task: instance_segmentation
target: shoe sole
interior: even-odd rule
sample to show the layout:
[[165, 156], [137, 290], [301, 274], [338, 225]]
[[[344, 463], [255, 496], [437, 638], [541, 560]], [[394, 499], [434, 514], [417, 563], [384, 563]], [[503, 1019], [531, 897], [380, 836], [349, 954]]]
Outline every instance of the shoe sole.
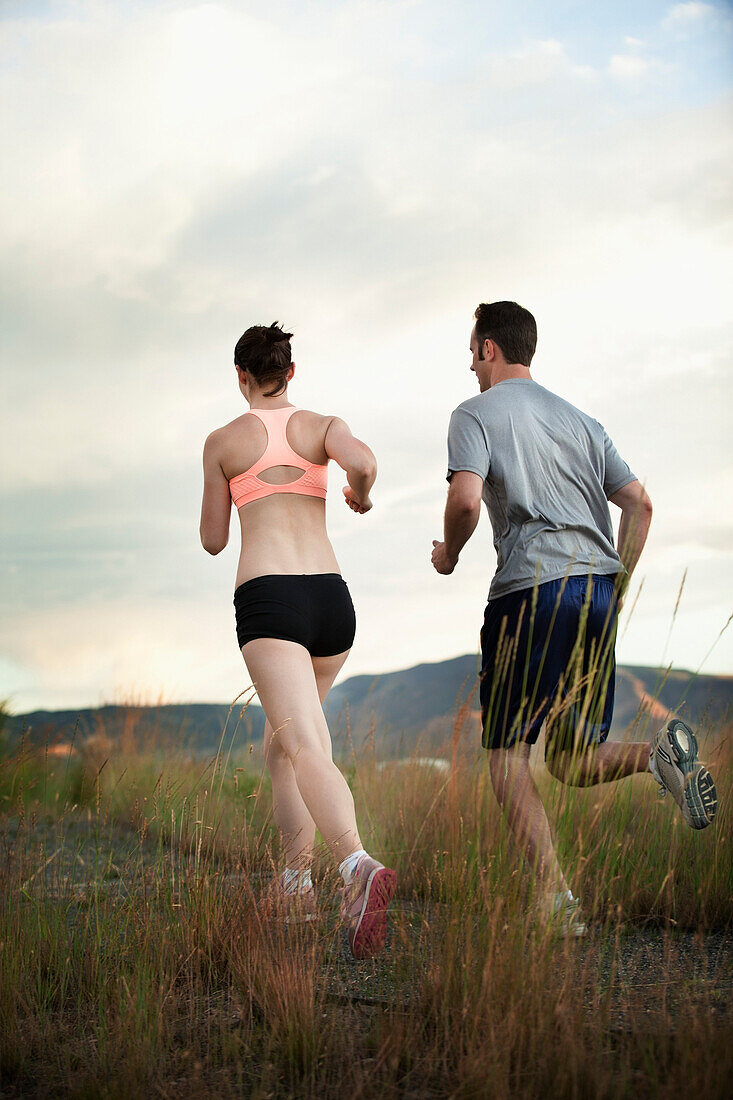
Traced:
[[391, 868], [374, 868], [367, 881], [361, 912], [358, 920], [353, 928], [349, 930], [349, 943], [354, 958], [361, 959], [370, 957], [381, 951], [385, 944], [387, 931], [387, 910], [396, 890], [396, 874]]
[[717, 809], [717, 794], [714, 781], [707, 768], [698, 764], [697, 758], [698, 750], [697, 738], [689, 726], [678, 719], [668, 725], [668, 739], [678, 766], [685, 776], [684, 785], [684, 803], [682, 807], [683, 817], [689, 826], [698, 830], [708, 827], [714, 819]]
[[540, 905], [537, 909], [537, 914], [540, 921], [549, 935], [563, 939], [581, 938], [587, 936], [588, 928], [578, 907], [570, 908], [565, 904], [559, 909], [553, 909], [550, 913]]
[[715, 783], [707, 768], [701, 765], [686, 781], [684, 791], [686, 808], [687, 812], [682, 811], [686, 821], [694, 829], [704, 829], [711, 824], [716, 814], [718, 801]]
[[587, 936], [588, 932], [587, 925], [581, 920], [571, 921], [564, 931], [564, 938], [583, 938]]
[[560, 917], [555, 917], [555, 920], [544, 918], [543, 925], [545, 934], [561, 940], [568, 939], [576, 939], [585, 938], [588, 934], [588, 927], [582, 919], [568, 921]]

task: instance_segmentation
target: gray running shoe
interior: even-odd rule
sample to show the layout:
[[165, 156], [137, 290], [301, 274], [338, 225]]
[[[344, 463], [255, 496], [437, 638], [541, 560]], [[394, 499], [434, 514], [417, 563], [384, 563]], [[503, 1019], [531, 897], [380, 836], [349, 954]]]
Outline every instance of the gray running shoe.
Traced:
[[366, 854], [359, 860], [350, 883], [342, 890], [341, 915], [347, 925], [349, 944], [354, 958], [363, 959], [377, 954], [385, 946], [387, 930], [387, 910], [396, 889], [396, 873]]
[[540, 917], [548, 932], [562, 938], [581, 938], [587, 935], [587, 925], [582, 919], [579, 899], [575, 897], [568, 891], [563, 891], [547, 897], [541, 904], [539, 911]]
[[699, 763], [697, 756], [698, 747], [696, 738], [692, 730], [681, 720], [676, 719], [658, 733], [651, 748], [649, 765], [651, 773], [658, 783], [662, 795], [669, 791], [679, 806], [686, 823], [693, 829], [704, 829], [712, 823], [717, 809], [717, 795], [714, 781], [706, 767]]

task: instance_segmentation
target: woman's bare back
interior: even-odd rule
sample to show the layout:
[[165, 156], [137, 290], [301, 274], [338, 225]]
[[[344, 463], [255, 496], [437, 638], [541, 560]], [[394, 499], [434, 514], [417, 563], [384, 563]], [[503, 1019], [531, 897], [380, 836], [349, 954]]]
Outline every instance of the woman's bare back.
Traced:
[[[324, 500], [317, 497], [280, 492], [242, 505], [239, 509], [242, 544], [237, 572], [236, 586], [256, 576], [271, 574], [300, 574], [341, 572], [326, 531]], [[220, 429], [218, 442], [219, 462], [228, 481], [253, 467], [264, 454], [267, 444], [267, 430], [257, 415], [246, 413]], [[298, 456], [315, 465], [326, 465], [330, 459], [324, 443], [332, 417], [301, 409], [292, 414], [286, 429], [286, 440]], [[258, 479], [266, 484], [283, 485], [299, 481], [304, 471], [294, 466], [276, 465], [259, 472]]]

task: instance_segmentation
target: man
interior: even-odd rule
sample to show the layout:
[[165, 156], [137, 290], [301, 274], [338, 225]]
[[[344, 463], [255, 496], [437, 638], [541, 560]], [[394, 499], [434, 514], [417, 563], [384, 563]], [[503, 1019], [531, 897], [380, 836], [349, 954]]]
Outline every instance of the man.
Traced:
[[[513, 301], [478, 305], [470, 341], [472, 368], [479, 382], [480, 394], [462, 403], [452, 414], [448, 438], [448, 493], [444, 521], [444, 541], [433, 543], [432, 563], [439, 573], [451, 574], [478, 521], [482, 496], [492, 524], [497, 560], [481, 634], [482, 658], [480, 689], [484, 746], [488, 751], [492, 785], [512, 833], [538, 875], [541, 911], [565, 932], [584, 934], [578, 907], [558, 862], [548, 819], [529, 769], [530, 749], [545, 722], [547, 767], [561, 782], [588, 786], [649, 770], [663, 791], [670, 790], [690, 827], [703, 829], [713, 820], [718, 800], [711, 775], [697, 760], [697, 739], [687, 725], [676, 719], [649, 744], [606, 741], [613, 713], [615, 617], [646, 540], [653, 510], [649, 498], [599, 423], [535, 382], [529, 370], [538, 338], [534, 316]], [[608, 500], [620, 508], [619, 553], [615, 549]]]

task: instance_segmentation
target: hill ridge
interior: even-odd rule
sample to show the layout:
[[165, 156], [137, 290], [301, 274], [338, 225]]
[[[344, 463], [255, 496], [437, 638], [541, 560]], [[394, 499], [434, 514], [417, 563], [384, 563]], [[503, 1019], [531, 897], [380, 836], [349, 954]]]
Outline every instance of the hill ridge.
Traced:
[[[385, 756], [412, 749], [418, 744], [433, 751], [446, 742], [458, 707], [467, 703], [478, 724], [478, 655], [468, 654], [442, 661], [422, 662], [406, 669], [374, 674], [359, 673], [332, 688], [324, 708], [336, 742], [347, 733], [356, 745], [372, 733], [377, 751]], [[232, 735], [236, 743], [258, 742], [262, 737], [265, 717], [257, 704], [196, 703], [149, 704], [107, 704], [94, 708], [34, 711], [5, 718], [4, 737], [12, 746], [23, 737], [32, 745], [76, 741], [101, 734], [112, 739], [139, 736], [169, 744], [172, 738], [200, 751], [216, 749], [226, 726], [226, 744]], [[680, 712], [691, 723], [715, 732], [733, 715], [733, 676], [696, 675], [688, 670], [624, 665], [617, 667], [616, 702], [612, 737], [620, 738], [632, 731], [634, 737], [648, 737], [651, 725], [662, 723], [668, 714]]]

